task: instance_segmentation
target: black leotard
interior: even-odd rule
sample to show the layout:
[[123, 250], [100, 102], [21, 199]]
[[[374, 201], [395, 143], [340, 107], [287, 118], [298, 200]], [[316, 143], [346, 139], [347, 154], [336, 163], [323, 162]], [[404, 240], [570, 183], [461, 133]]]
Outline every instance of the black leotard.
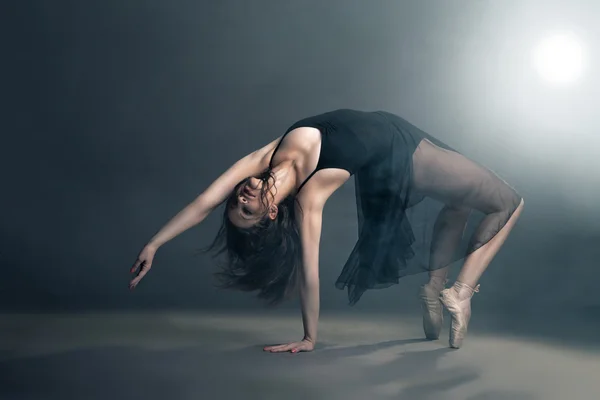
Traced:
[[[344, 109], [338, 110], [303, 119], [297, 122], [286, 131], [273, 154], [277, 151], [287, 134], [298, 127], [310, 127], [318, 129], [321, 133], [321, 146], [319, 158], [316, 168], [300, 185], [298, 191], [303, 187], [312, 176], [320, 170], [330, 168], [344, 169], [353, 175], [361, 169], [373, 162], [386, 157], [395, 133], [390, 128], [389, 116], [397, 117], [384, 112], [367, 112]], [[410, 148], [414, 148], [421, 137], [420, 135], [413, 135], [406, 144]]]

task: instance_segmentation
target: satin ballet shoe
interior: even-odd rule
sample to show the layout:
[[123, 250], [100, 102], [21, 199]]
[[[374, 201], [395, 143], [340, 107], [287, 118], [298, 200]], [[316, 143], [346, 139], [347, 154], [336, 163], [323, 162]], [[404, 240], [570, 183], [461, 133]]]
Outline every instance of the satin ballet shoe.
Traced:
[[450, 347], [457, 349], [461, 347], [467, 333], [468, 325], [471, 315], [471, 299], [475, 292], [479, 292], [479, 284], [474, 288], [460, 282], [455, 282], [453, 287], [442, 290], [440, 294], [440, 299], [443, 304], [448, 310], [451, 316], [451, 325], [449, 341]]
[[425, 337], [430, 340], [438, 340], [443, 323], [443, 306], [440, 300], [440, 292], [445, 288], [445, 281], [442, 283], [437, 285], [430, 282], [420, 287], [419, 298], [421, 303], [423, 326]]

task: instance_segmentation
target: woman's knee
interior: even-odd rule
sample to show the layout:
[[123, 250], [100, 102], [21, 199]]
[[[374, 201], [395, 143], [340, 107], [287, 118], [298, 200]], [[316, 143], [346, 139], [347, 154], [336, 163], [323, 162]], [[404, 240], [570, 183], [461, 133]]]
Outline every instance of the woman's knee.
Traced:
[[516, 209], [521, 208], [524, 206], [524, 199], [516, 190], [512, 189], [512, 194], [510, 202], [506, 202], [510, 204], [505, 208], [512, 214]]
[[481, 206], [480, 210], [485, 214], [504, 214], [510, 216], [523, 202], [523, 197], [511, 187], [505, 184], [505, 186], [496, 190], [495, 194], [487, 196], [490, 201], [481, 201]]

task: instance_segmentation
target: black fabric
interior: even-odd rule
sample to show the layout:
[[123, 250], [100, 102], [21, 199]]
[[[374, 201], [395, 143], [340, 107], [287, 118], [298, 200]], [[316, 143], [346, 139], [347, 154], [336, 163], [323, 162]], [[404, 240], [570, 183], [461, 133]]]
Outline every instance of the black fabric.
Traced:
[[355, 187], [358, 221], [358, 239], [336, 283], [337, 289], [347, 288], [350, 305], [355, 304], [367, 289], [383, 288], [397, 283], [402, 276], [442, 268], [462, 259], [491, 240], [504, 226], [521, 201], [519, 194], [493, 172], [468, 159], [448, 146], [398, 116], [385, 112], [366, 112], [350, 110], [338, 110], [297, 121], [285, 134], [299, 127], [315, 127], [322, 133], [321, 154], [315, 171], [302, 183], [301, 188], [316, 171], [326, 168], [345, 169], [355, 176]]
[[384, 116], [378, 113], [374, 113], [342, 109], [311, 117], [298, 121], [287, 130], [286, 134], [299, 127], [312, 127], [320, 130], [322, 138], [320, 155], [316, 168], [299, 187], [298, 192], [314, 174], [320, 170], [328, 168], [337, 168], [346, 170], [352, 174], [374, 161], [386, 152], [386, 145], [392, 138], [392, 134], [387, 130], [388, 123]]

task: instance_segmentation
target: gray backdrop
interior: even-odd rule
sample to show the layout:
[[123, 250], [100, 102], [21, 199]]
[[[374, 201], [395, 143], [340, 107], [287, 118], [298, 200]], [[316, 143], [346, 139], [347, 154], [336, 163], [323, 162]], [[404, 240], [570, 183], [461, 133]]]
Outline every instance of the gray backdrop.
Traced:
[[[506, 245], [482, 279], [476, 307], [535, 313], [556, 305], [577, 313], [598, 310], [597, 282], [600, 229], [600, 174], [596, 158], [600, 144], [594, 105], [599, 93], [595, 36], [600, 33], [597, 22], [600, 4], [593, 1], [360, 1], [356, 0], [256, 1], [24, 1], [4, 5], [2, 141], [0, 155], [2, 182], [0, 238], [0, 308], [6, 311], [58, 311], [104, 309], [229, 309], [262, 307], [251, 295], [214, 289], [214, 262], [206, 256], [195, 256], [195, 251], [211, 242], [221, 218], [218, 214], [159, 249], [153, 270], [132, 295], [127, 288], [129, 268], [144, 242], [236, 159], [274, 139], [299, 118], [338, 108], [383, 109], [400, 115], [503, 176], [526, 198], [526, 210]], [[347, 183], [328, 203], [324, 219], [321, 266], [323, 309], [346, 309], [346, 295], [332, 286], [357, 236], [352, 182]], [[579, 85], [556, 89], [539, 80], [530, 64], [530, 51], [545, 31], [564, 26], [575, 29], [591, 49], [587, 73]], [[368, 292], [353, 311], [417, 311], [416, 290], [424, 276], [414, 276], [387, 290]]]

